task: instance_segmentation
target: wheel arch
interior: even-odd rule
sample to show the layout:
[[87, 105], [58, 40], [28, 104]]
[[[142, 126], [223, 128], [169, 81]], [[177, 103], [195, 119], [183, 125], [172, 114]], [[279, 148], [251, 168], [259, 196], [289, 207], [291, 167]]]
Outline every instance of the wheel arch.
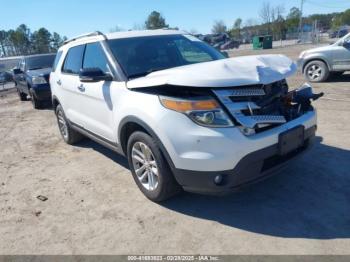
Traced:
[[161, 151], [161, 152], [167, 161], [171, 169], [175, 168], [175, 167], [170, 157], [170, 156], [165, 147], [159, 138], [150, 126], [140, 119], [134, 116], [128, 116], [124, 118], [123, 118], [119, 125], [118, 132], [119, 143], [121, 147], [124, 154], [127, 155], [127, 145], [128, 139], [133, 132], [138, 131], [142, 131], [146, 133], [152, 137], [154, 139], [155, 139]]
[[325, 63], [328, 68], [329, 71], [331, 71], [331, 68], [328, 62], [324, 57], [316, 56], [317, 57], [313, 57], [307, 58], [303, 64], [302, 71], [302, 73], [304, 73], [306, 65], [313, 61], [320, 61], [324, 63]]
[[59, 99], [55, 96], [53, 96], [52, 99], [52, 105], [54, 110], [56, 110], [57, 107], [60, 103]]

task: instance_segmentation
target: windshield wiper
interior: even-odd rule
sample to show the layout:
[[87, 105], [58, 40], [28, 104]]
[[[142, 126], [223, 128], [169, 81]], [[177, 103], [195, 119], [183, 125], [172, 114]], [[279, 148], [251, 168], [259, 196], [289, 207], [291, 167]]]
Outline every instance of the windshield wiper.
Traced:
[[151, 73], [158, 71], [164, 70], [165, 69], [169, 69], [166, 67], [164, 68], [152, 68], [148, 70], [145, 72], [133, 74], [128, 76], [130, 78], [135, 78], [139, 77], [146, 76]]

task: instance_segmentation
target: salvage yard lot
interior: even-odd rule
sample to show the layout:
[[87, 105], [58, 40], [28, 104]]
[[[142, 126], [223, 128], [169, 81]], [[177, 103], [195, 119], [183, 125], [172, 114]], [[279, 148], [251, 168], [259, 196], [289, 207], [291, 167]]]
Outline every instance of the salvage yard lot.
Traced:
[[[177, 254], [181, 253], [222, 254], [350, 254], [350, 120], [350, 73], [322, 84], [314, 84], [315, 92], [325, 92], [325, 96], [315, 103], [319, 120], [317, 137], [313, 149], [277, 176], [226, 197], [212, 197], [185, 193], [162, 204], [155, 204], [145, 198], [135, 184], [128, 169], [127, 160], [89, 140], [84, 141], [75, 146], [67, 146], [61, 139], [53, 112], [49, 109], [33, 110], [30, 102], [20, 102], [15, 93], [0, 92], [0, 254]], [[260, 51], [244, 50], [231, 52], [231, 56], [267, 53], [283, 53], [294, 59], [311, 45]], [[289, 81], [290, 86], [295, 87], [305, 82], [299, 73]], [[40, 195], [48, 197], [45, 202], [36, 198]]]

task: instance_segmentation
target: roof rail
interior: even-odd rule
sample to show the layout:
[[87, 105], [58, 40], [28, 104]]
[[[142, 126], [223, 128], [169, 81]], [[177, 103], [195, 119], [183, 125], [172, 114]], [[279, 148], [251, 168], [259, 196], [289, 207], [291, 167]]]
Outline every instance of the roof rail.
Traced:
[[102, 36], [106, 39], [106, 37], [102, 32], [98, 31], [95, 31], [93, 32], [81, 35], [78, 36], [71, 39], [69, 39], [65, 41], [64, 42], [63, 44], [65, 45], [66, 44], [79, 39], [86, 37], [101, 35]]

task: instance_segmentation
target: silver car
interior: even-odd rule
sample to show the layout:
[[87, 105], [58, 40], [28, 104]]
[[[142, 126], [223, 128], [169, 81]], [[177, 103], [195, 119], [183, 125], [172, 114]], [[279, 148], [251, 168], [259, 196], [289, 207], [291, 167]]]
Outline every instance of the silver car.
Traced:
[[328, 79], [330, 75], [341, 75], [346, 71], [350, 70], [350, 34], [348, 34], [342, 38], [335, 43], [328, 46], [321, 47], [308, 50], [302, 52], [299, 57], [298, 63], [299, 67], [302, 71], [306, 79], [311, 82], [322, 82]]

